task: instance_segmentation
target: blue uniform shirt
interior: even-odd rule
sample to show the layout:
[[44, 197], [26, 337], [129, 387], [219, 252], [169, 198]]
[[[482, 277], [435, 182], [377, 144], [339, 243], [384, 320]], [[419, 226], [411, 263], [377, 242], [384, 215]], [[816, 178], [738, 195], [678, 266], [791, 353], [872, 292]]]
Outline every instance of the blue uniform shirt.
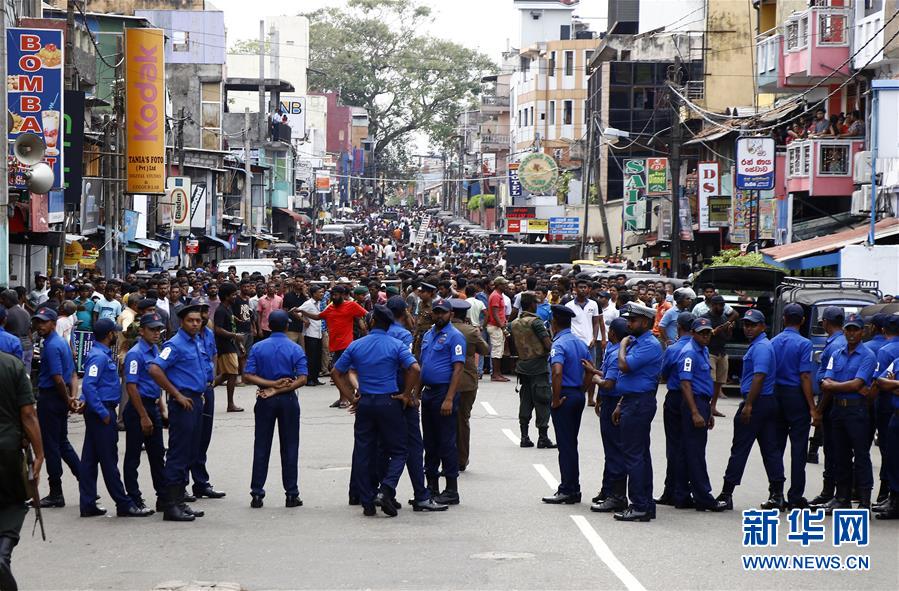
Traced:
[[677, 306], [673, 306], [665, 312], [659, 323], [659, 328], [664, 334], [667, 341], [674, 342], [678, 340], [677, 319], [681, 313], [690, 310], [680, 310]]
[[826, 370], [831, 356], [839, 349], [846, 346], [846, 341], [842, 331], [839, 330], [825, 340], [825, 346], [822, 352], [817, 372], [815, 378], [818, 383], [824, 379]]
[[179, 329], [177, 333], [165, 343], [158, 356], [150, 362], [158, 366], [166, 372], [166, 376], [178, 390], [196, 394], [201, 394], [205, 392], [208, 381], [206, 354], [200, 336], [192, 338], [183, 329]]
[[443, 329], [438, 329], [436, 325], [429, 330], [423, 337], [421, 349], [421, 380], [424, 385], [441, 385], [448, 384], [451, 380], [453, 369], [453, 364], [459, 362], [464, 364], [466, 355], [466, 341], [461, 332], [448, 323]]
[[770, 341], [776, 353], [776, 375], [775, 382], [777, 386], [796, 387], [801, 386], [800, 374], [815, 372], [811, 341], [800, 335], [796, 327], [787, 327]]
[[773, 346], [763, 331], [752, 342], [747, 352], [743, 358], [743, 370], [741, 382], [741, 392], [745, 397], [749, 392], [755, 374], [760, 373], [766, 376], [759, 396], [773, 396], [777, 369]]
[[297, 378], [308, 374], [307, 358], [302, 348], [297, 344], [293, 342], [282, 332], [273, 332], [270, 337], [253, 345], [249, 353], [244, 371], [258, 376], [264, 379], [276, 381], [284, 377]]
[[121, 383], [119, 379], [116, 362], [109, 348], [101, 343], [94, 342], [85, 361], [85, 373], [82, 383], [82, 397], [88, 410], [103, 419], [110, 415], [103, 403], [118, 403], [121, 398]]
[[630, 339], [626, 355], [626, 360], [629, 370], [626, 372], [622, 371], [617, 384], [619, 393], [623, 395], [656, 391], [658, 386], [658, 380], [664, 356], [661, 345], [658, 340], [651, 332], [647, 331], [638, 337]]
[[217, 354], [217, 350], [214, 333], [211, 329], [204, 325], [199, 335], [203, 345], [203, 349], [207, 363], [207, 382], [213, 382], [215, 375], [215, 366], [214, 359]]
[[562, 364], [562, 388], [575, 388], [582, 389], [585, 371], [580, 361], [585, 360], [592, 361], [592, 357], [586, 344], [572, 333], [570, 329], [563, 329], [554, 336], [550, 356], [550, 365]]
[[353, 341], [340, 357], [334, 367], [342, 372], [347, 372], [351, 369], [357, 369], [360, 393], [371, 395], [390, 395], [398, 392], [397, 374], [402, 369], [407, 369], [416, 362], [409, 348], [400, 341], [388, 335], [386, 331], [379, 329], [374, 329], [366, 336]]
[[603, 380], [611, 380], [616, 382], [616, 386], [611, 389], [600, 389], [600, 395], [605, 396], [618, 396], [617, 380], [619, 379], [620, 373], [618, 365], [618, 352], [620, 347], [619, 343], [610, 343], [607, 346], [604, 354], [602, 366], [603, 376]]
[[880, 349], [888, 343], [887, 338], [882, 334], [877, 334], [868, 341], [863, 343], [876, 356]]
[[692, 339], [683, 346], [676, 362], [676, 367], [673, 371], [680, 381], [690, 381], [693, 395], [711, 398], [713, 394], [713, 381], [711, 375], [708, 347], [702, 347]]
[[[865, 386], [870, 386], [876, 361], [873, 353], [863, 344], [859, 344], [850, 355], [846, 346], [838, 350], [831, 356], [825, 371], [825, 379], [831, 379], [838, 382], [845, 382], [859, 378], [863, 380]], [[862, 398], [861, 394], [857, 392], [847, 393], [837, 393], [835, 398]]]
[[688, 334], [681, 337], [664, 351], [664, 357], [662, 367], [662, 378], [665, 379], [668, 390], [680, 390], [680, 383], [681, 379], [679, 375], [680, 369], [680, 356], [684, 348], [692, 341], [692, 337]]
[[[886, 373], [892, 373], [894, 376], [899, 374], [899, 356], [896, 356], [893, 360], [888, 363], [885, 367], [883, 367], [880, 375], [884, 377]], [[893, 410], [899, 410], [899, 396], [894, 395], [891, 391], [890, 396]]]
[[899, 355], [899, 337], [894, 337], [887, 340], [886, 344], [876, 353], [875, 378], [880, 377], [886, 373], [887, 369]]
[[125, 384], [131, 383], [136, 384], [140, 397], [156, 401], [161, 395], [161, 388], [149, 374], [149, 363], [156, 358], [159, 352], [157, 346], [150, 344], [140, 338], [135, 345], [127, 352], [124, 361]]
[[54, 330], [44, 340], [41, 358], [38, 382], [38, 387], [42, 389], [52, 389], [56, 387], [53, 379], [53, 375], [60, 375], [66, 384], [70, 383], [75, 368], [72, 353], [68, 345]]
[[538, 305], [536, 310], [536, 314], [544, 324], [545, 326], [549, 326], [552, 317], [551, 306], [548, 302], [544, 301], [544, 302]]
[[386, 334], [400, 341], [411, 350], [413, 342], [413, 337], [410, 331], [398, 323], [395, 323], [390, 326], [386, 332]]
[[19, 338], [13, 335], [0, 326], [0, 351], [10, 354], [21, 360], [23, 359], [23, 350]]

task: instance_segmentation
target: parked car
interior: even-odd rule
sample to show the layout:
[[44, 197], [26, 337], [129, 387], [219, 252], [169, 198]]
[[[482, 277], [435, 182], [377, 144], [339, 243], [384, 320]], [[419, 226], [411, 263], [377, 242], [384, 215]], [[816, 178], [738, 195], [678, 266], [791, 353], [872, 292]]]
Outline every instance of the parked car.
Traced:
[[261, 259], [227, 259], [223, 260], [218, 263], [218, 270], [227, 271], [230, 266], [235, 266], [238, 278], [242, 275], [243, 271], [251, 274], [258, 272], [267, 277], [271, 275], [275, 270], [276, 266], [276, 261], [272, 259], [259, 258]]

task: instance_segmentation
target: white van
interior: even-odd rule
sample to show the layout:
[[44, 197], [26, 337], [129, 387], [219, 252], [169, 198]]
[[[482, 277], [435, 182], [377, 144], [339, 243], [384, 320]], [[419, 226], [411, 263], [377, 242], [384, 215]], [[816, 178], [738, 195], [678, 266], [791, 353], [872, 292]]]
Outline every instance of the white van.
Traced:
[[247, 272], [252, 275], [253, 273], [258, 272], [267, 277], [274, 273], [276, 268], [274, 259], [226, 259], [218, 262], [218, 270], [227, 272], [228, 268], [232, 266], [236, 268], [237, 277], [240, 278], [243, 272]]

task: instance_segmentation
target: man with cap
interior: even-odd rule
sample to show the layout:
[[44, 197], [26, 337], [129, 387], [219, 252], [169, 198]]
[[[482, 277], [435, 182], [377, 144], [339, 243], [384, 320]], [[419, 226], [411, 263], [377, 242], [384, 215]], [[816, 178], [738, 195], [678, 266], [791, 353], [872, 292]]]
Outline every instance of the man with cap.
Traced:
[[462, 333], [449, 323], [453, 306], [448, 300], [436, 299], [431, 307], [435, 325], [422, 338], [420, 385], [416, 389], [417, 397], [422, 401], [422, 428], [425, 453], [425, 472], [428, 486], [433, 493], [438, 490], [442, 463], [442, 473], [446, 479], [446, 489], [434, 499], [436, 503], [454, 505], [460, 502], [457, 483], [459, 471], [459, 454], [457, 444], [459, 389], [466, 357], [467, 344]]
[[[351, 477], [354, 481], [353, 489], [358, 491], [364, 515], [374, 516], [376, 502], [387, 516], [397, 516], [396, 487], [406, 465], [408, 432], [403, 415], [403, 408], [412, 404], [411, 391], [418, 379], [419, 366], [406, 345], [386, 333], [394, 321], [394, 314], [385, 306], [379, 305], [374, 308], [373, 328], [368, 335], [351, 343], [334, 365], [332, 375], [343, 399], [350, 403], [350, 412], [355, 412], [353, 468]], [[377, 496], [373, 487], [372, 476], [379, 448], [387, 455], [387, 462], [380, 479], [380, 489]], [[351, 369], [357, 371], [359, 392], [355, 392], [347, 374]], [[401, 392], [396, 377], [401, 367], [404, 371], [404, 388]]]
[[[811, 424], [820, 425], [820, 418], [813, 396], [812, 374], [815, 370], [812, 355], [812, 343], [799, 332], [804, 323], [804, 309], [799, 303], [789, 303], [783, 309], [783, 331], [770, 340], [776, 353], [776, 365], [775, 394], [778, 407], [777, 432], [779, 453], [783, 456], [789, 437], [791, 452], [790, 486], [785, 504], [787, 509], [805, 509], [809, 504], [804, 496], [806, 476], [805, 471], [807, 460], [807, 442]], [[772, 483], [776, 488], [770, 491], [772, 495], [762, 508], [784, 508], [785, 502], [783, 496], [782, 483]]]
[[556, 436], [560, 477], [559, 487], [553, 495], [543, 497], [542, 502], [550, 504], [575, 504], [581, 501], [579, 473], [578, 437], [582, 414], [586, 403], [585, 394], [592, 376], [583, 366], [583, 361], [592, 362], [591, 354], [586, 344], [572, 332], [571, 325], [576, 315], [575, 311], [565, 305], [553, 305], [551, 309], [553, 337], [549, 358], [551, 369], [551, 414]]
[[[716, 410], [717, 402], [723, 396], [723, 385], [728, 381], [729, 361], [725, 348], [732, 334], [732, 329], [739, 316], [734, 310], [729, 311], [723, 296], [714, 293], [708, 299], [708, 303], [704, 307], [708, 310], [700, 316], [709, 319], [712, 327], [711, 339], [708, 346], [712, 375], [715, 391], [712, 400], [712, 415], [723, 418], [724, 414]], [[694, 307], [694, 316], [697, 310], [706, 303], [702, 302]]]
[[203, 417], [203, 396], [208, 384], [208, 363], [200, 334], [203, 324], [200, 306], [187, 303], [176, 310], [182, 327], [164, 345], [158, 356], [150, 362], [149, 371], [152, 378], [168, 394], [169, 422], [169, 444], [165, 469], [166, 497], [164, 521], [193, 521], [195, 517], [202, 517], [204, 512], [191, 510], [184, 501], [190, 468], [196, 460], [199, 452]]
[[215, 371], [217, 364], [217, 352], [215, 333], [208, 327], [209, 317], [209, 300], [205, 297], [196, 297], [189, 302], [199, 307], [201, 314], [202, 324], [199, 336], [202, 342], [206, 369], [207, 385], [203, 398], [202, 420], [199, 446], [197, 456], [190, 469], [193, 480], [192, 492], [194, 497], [216, 499], [226, 496], [225, 492], [215, 490], [210, 483], [210, 478], [206, 465], [207, 455], [212, 436], [215, 404]]
[[[893, 402], [896, 398], [893, 393], [880, 387], [881, 382], [877, 379], [877, 397], [874, 405], [876, 426], [878, 434], [877, 442], [880, 449], [881, 461], [880, 479], [881, 483], [877, 498], [878, 505], [874, 509], [888, 500], [890, 488], [889, 475], [889, 468], [894, 450], [899, 454], [899, 448], [890, 447], [891, 437], [889, 433], [891, 417], [894, 413]], [[886, 341], [877, 353], [875, 379], [887, 375], [887, 370], [899, 356], [899, 315], [886, 315], [883, 330]]]
[[[877, 377], [877, 385], [881, 397], [885, 393], [890, 396], [890, 402], [892, 411], [887, 429], [879, 434], [881, 442], [881, 452], [886, 471], [881, 473], [882, 484], [885, 480], [889, 490], [887, 498], [873, 508], [876, 519], [885, 520], [899, 519], [899, 378], [899, 352], [882, 370]], [[887, 325], [887, 336], [899, 334], [899, 316], [893, 315]], [[883, 354], [893, 342], [880, 349], [879, 355]]]
[[138, 474], [142, 449], [146, 449], [153, 486], [156, 493], [156, 511], [164, 511], [165, 483], [164, 479], [165, 449], [163, 438], [163, 425], [160, 404], [160, 387], [149, 374], [149, 363], [158, 356], [158, 343], [165, 324], [160, 315], [152, 313], [140, 317], [139, 341], [126, 353], [124, 364], [125, 386], [130, 401], [123, 410], [126, 436], [126, 444], [123, 465], [123, 474], [125, 489], [136, 506], [144, 508], [145, 502], [139, 487]]
[[615, 520], [645, 522], [655, 518], [655, 506], [652, 495], [652, 465], [650, 451], [650, 437], [651, 423], [657, 408], [656, 395], [663, 356], [662, 346], [651, 332], [655, 313], [651, 308], [632, 303], [627, 305], [624, 316], [627, 320], [630, 335], [621, 340], [618, 353], [619, 378], [616, 385], [621, 398], [616, 409], [619, 419], [624, 465], [628, 480], [628, 493], [630, 504], [624, 511], [614, 514]]
[[108, 491], [116, 505], [117, 515], [121, 517], [143, 517], [151, 515], [153, 511], [145, 507], [138, 507], [124, 489], [118, 468], [117, 433], [115, 413], [121, 396], [121, 383], [119, 378], [117, 364], [110, 349], [120, 328], [109, 318], [95, 319], [93, 327], [93, 343], [85, 362], [85, 373], [82, 385], [82, 395], [85, 405], [84, 410], [85, 432], [79, 475], [80, 507], [81, 517], [92, 517], [106, 514], [106, 510], [97, 506], [97, 468], [99, 464]]
[[495, 382], [506, 382], [510, 381], [502, 373], [502, 360], [504, 351], [507, 322], [505, 307], [504, 290], [508, 283], [504, 277], [500, 276], [493, 279], [494, 291], [489, 295], [486, 312], [487, 332], [489, 339], [492, 371], [491, 380]]
[[836, 306], [828, 306], [823, 310], [821, 324], [827, 336], [815, 377], [815, 383], [818, 387], [819, 395], [817, 407], [821, 417], [821, 428], [816, 428], [809, 445], [808, 458], [808, 463], [818, 463], [818, 448], [823, 446], [824, 454], [823, 484], [821, 493], [810, 501], [810, 505], [823, 505], [833, 499], [835, 490], [835, 453], [832, 447], [832, 424], [830, 414], [831, 409], [824, 403], [830, 404], [830, 400], [826, 400], [820, 393], [820, 387], [825, 375], [826, 369], [830, 359], [835, 352], [846, 345], [846, 341], [842, 328], [844, 317], [843, 309]]
[[676, 362], [676, 370], [680, 383], [680, 391], [682, 395], [681, 417], [681, 437], [684, 469], [675, 474], [676, 481], [675, 490], [688, 490], [692, 498], [692, 504], [698, 512], [707, 510], [717, 512], [725, 510], [725, 503], [717, 501], [711, 494], [712, 489], [706, 463], [706, 446], [709, 432], [714, 426], [711, 402], [714, 393], [708, 347], [713, 328], [711, 320], [703, 317], [694, 320], [692, 326], [692, 339], [683, 346]]
[[870, 420], [867, 398], [876, 362], [874, 354], [861, 342], [864, 323], [860, 315], [851, 314], [845, 318], [843, 329], [846, 345], [835, 351], [828, 361], [821, 387], [823, 405], [833, 402], [830, 413], [835, 461], [835, 478], [836, 490], [834, 498], [823, 506], [828, 514], [834, 510], [851, 508], [853, 483], [859, 496], [859, 509], [870, 509], [873, 484], [873, 475], [870, 454]]
[[690, 491], [686, 486], [677, 487], [687, 483], [681, 476], [685, 473], [682, 419], [682, 404], [684, 400], [681, 390], [681, 373], [680, 355], [685, 346], [693, 342], [692, 329], [696, 317], [691, 312], [681, 312], [677, 318], [678, 340], [665, 350], [661, 374], [667, 385], [667, 392], [663, 405], [663, 422], [666, 446], [666, 472], [664, 488], [661, 496], [654, 500], [656, 504], [675, 506], [679, 508], [686, 508], [691, 504]]
[[21, 360], [23, 359], [23, 351], [20, 339], [5, 330], [5, 326], [7, 318], [7, 311], [5, 307], [0, 306], [0, 351], [11, 355]]
[[466, 356], [462, 374], [458, 385], [459, 395], [458, 423], [457, 428], [457, 445], [459, 452], [459, 470], [464, 472], [469, 462], [470, 440], [470, 416], [477, 394], [479, 380], [476, 355], [485, 355], [489, 353], [489, 347], [480, 334], [479, 330], [468, 322], [467, 317], [471, 304], [464, 299], [450, 299], [453, 312], [452, 325], [464, 336], [466, 343]]
[[884, 328], [889, 318], [890, 314], [878, 313], [873, 316], [868, 327], [870, 331], [870, 338], [864, 341], [865, 346], [876, 356], [881, 348], [888, 343], [887, 338], [884, 333]]
[[692, 303], [696, 295], [692, 289], [688, 288], [680, 288], [674, 291], [674, 299], [675, 305], [667, 311], [665, 313], [659, 323], [659, 327], [660, 333], [668, 346], [672, 345], [678, 338], [677, 318], [681, 312], [690, 312], [692, 308]]
[[518, 356], [515, 370], [519, 381], [519, 411], [518, 415], [521, 435], [520, 446], [525, 448], [535, 446], [528, 434], [531, 416], [536, 410], [536, 424], [539, 435], [537, 444], [539, 448], [556, 448], [548, 435], [552, 394], [549, 378], [549, 369], [548, 356], [552, 346], [552, 340], [543, 322], [536, 314], [536, 298], [534, 292], [523, 292], [520, 299], [521, 313], [511, 324], [511, 332]]
[[430, 330], [434, 323], [432, 308], [432, 304], [436, 290], [436, 286], [432, 283], [422, 281], [419, 286], [418, 295], [419, 299], [417, 309], [415, 312], [415, 320], [413, 346], [412, 352], [417, 359], [421, 359], [421, 346], [424, 335]]
[[46, 307], [37, 310], [33, 318], [38, 335], [44, 339], [38, 379], [37, 408], [44, 448], [49, 485], [49, 494], [41, 500], [41, 508], [65, 507], [61, 481], [63, 461], [68, 465], [75, 478], [79, 479], [80, 459], [68, 439], [68, 413], [80, 411], [81, 405], [77, 400], [78, 384], [73, 357], [69, 345], [55, 332], [56, 312]]
[[297, 390], [306, 384], [308, 371], [307, 360], [304, 350], [285, 334], [291, 320], [287, 311], [277, 310], [271, 313], [268, 322], [271, 333], [270, 337], [253, 345], [249, 353], [244, 374], [245, 381], [258, 387], [256, 404], [254, 408], [255, 426], [253, 461], [251, 484], [251, 508], [262, 508], [265, 495], [264, 485], [267, 475], [275, 426], [277, 422], [279, 435], [282, 479], [286, 495], [285, 506], [289, 508], [302, 506], [298, 486], [298, 474], [300, 409]]
[[734, 430], [731, 451], [724, 477], [723, 489], [716, 500], [723, 501], [726, 509], [733, 509], [733, 490], [740, 484], [754, 441], [758, 442], [771, 491], [782, 490], [784, 478], [783, 458], [777, 439], [778, 406], [774, 390], [777, 368], [774, 350], [765, 332], [766, 324], [764, 314], [753, 308], [745, 313], [742, 321], [744, 334], [750, 343], [749, 349], [743, 358], [743, 369], [740, 387], [743, 399], [734, 418]]

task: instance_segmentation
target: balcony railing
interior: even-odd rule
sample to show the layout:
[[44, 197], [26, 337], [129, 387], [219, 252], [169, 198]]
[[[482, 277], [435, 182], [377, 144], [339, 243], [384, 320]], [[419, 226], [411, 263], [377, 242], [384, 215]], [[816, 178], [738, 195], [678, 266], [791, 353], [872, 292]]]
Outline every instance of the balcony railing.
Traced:
[[808, 191], [811, 196], [847, 196], [851, 194], [853, 186], [853, 169], [855, 154], [864, 147], [864, 140], [860, 138], [815, 138], [794, 141], [787, 146], [786, 165], [786, 187], [789, 192]]
[[482, 134], [480, 138], [482, 147], [482, 149], [489, 146], [492, 147], [509, 148], [510, 135], [490, 134]]
[[[779, 74], [785, 87], [810, 86], [824, 78], [836, 74], [842, 76], [849, 76], [849, 68], [845, 63], [849, 55], [851, 10], [845, 7], [813, 6], [803, 11], [790, 14], [783, 26], [783, 63], [782, 70]], [[766, 67], [770, 66], [766, 55], [765, 61]]]
[[686, 82], [685, 89], [685, 94], [688, 99], [693, 100], [704, 100], [704, 80], [691, 80]]
[[777, 28], [775, 28], [759, 35], [756, 39], [756, 53], [757, 71], [759, 76], [768, 75], [777, 71], [780, 57], [780, 41], [782, 37]]
[[[860, 69], [868, 66], [876, 66], [879, 61], [883, 60], [884, 40], [884, 31], [882, 30], [884, 18], [883, 10], [855, 22], [853, 30], [853, 68]], [[872, 37], [877, 37], [869, 43]]]
[[510, 103], [510, 98], [507, 96], [481, 95], [481, 105], [491, 107], [509, 107]]

